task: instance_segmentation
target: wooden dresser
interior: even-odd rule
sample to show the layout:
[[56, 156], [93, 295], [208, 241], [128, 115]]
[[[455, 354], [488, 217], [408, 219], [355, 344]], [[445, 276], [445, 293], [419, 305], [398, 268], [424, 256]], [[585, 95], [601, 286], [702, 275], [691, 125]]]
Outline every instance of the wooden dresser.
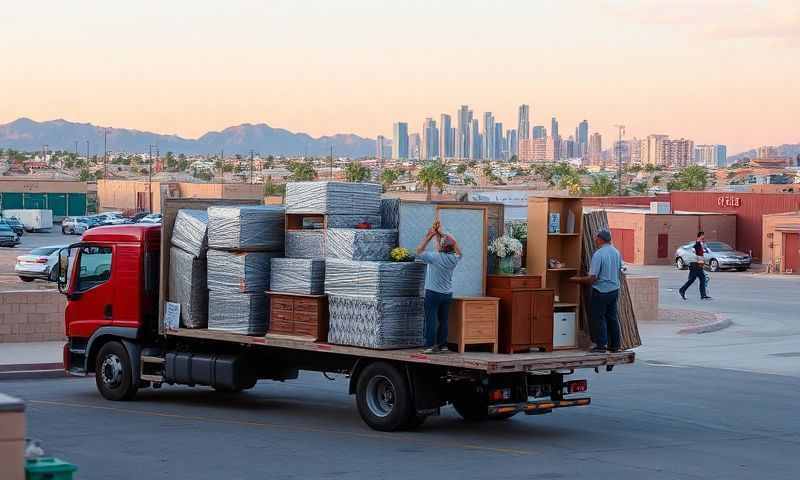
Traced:
[[498, 331], [499, 299], [494, 297], [454, 297], [451, 304], [448, 322], [448, 343], [456, 344], [459, 353], [464, 353], [466, 345], [491, 345], [492, 352], [498, 353]]
[[277, 292], [266, 292], [270, 299], [270, 305], [268, 334], [276, 334], [303, 337], [310, 341], [327, 341], [328, 325], [327, 295], [307, 295]]
[[552, 289], [541, 288], [541, 277], [537, 275], [488, 275], [487, 295], [500, 298], [499, 343], [500, 353], [512, 353], [526, 351], [535, 348], [546, 351], [553, 351], [553, 325], [554, 293]]

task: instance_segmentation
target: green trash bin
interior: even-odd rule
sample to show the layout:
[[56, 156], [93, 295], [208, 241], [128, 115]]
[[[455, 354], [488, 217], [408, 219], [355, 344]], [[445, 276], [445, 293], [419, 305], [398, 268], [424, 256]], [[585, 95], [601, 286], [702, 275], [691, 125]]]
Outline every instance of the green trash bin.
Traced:
[[53, 457], [40, 457], [26, 460], [26, 480], [73, 480], [73, 473], [77, 470], [76, 466]]

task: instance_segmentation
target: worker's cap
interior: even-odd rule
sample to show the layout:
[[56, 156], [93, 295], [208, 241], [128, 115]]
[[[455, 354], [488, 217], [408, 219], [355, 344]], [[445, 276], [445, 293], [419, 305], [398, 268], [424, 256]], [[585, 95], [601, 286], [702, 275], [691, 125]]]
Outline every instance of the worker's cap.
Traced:
[[607, 230], [603, 229], [605, 230], [601, 230], [597, 233], [597, 237], [604, 241], [605, 242], [611, 242], [612, 238], [611, 233]]
[[441, 237], [440, 243], [440, 247], [443, 248], [453, 248], [455, 244], [455, 239], [451, 234], [447, 233]]

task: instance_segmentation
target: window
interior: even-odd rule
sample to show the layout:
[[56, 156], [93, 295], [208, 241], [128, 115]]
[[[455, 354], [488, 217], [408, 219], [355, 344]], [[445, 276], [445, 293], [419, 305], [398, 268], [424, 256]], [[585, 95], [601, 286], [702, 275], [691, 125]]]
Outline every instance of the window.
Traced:
[[30, 255], [39, 256], [49, 256], [57, 250], [59, 250], [59, 248], [53, 247], [42, 247], [31, 250]]
[[76, 291], [85, 291], [103, 283], [110, 278], [111, 272], [112, 248], [108, 247], [87, 246], [81, 248], [79, 270]]

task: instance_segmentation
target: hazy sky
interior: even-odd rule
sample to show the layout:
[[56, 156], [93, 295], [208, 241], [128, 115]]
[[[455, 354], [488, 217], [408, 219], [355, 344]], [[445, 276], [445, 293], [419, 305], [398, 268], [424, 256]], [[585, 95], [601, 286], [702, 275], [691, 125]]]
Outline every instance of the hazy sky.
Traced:
[[516, 126], [516, 108], [521, 103], [532, 104], [533, 124], [549, 124], [551, 115], [558, 116], [562, 136], [568, 136], [583, 117], [589, 120], [591, 131], [601, 131], [605, 149], [617, 123], [628, 125], [628, 136], [661, 133], [692, 138], [697, 143], [727, 143], [731, 154], [760, 144], [800, 142], [800, 3], [796, 0], [754, 1], [698, 0], [609, 1], [593, 0], [448, 1], [236, 0], [148, 1], [30, 0], [26, 2], [4, 2], [0, 19], [0, 124], [24, 115], [37, 120], [60, 118], [103, 125], [151, 130], [191, 137], [236, 124], [266, 122], [272, 126], [319, 135], [350, 131], [364, 136], [391, 135], [393, 120], [409, 121], [411, 132], [419, 131], [425, 117], [455, 112], [459, 105], [468, 103], [479, 116], [488, 109], [507, 127]]

